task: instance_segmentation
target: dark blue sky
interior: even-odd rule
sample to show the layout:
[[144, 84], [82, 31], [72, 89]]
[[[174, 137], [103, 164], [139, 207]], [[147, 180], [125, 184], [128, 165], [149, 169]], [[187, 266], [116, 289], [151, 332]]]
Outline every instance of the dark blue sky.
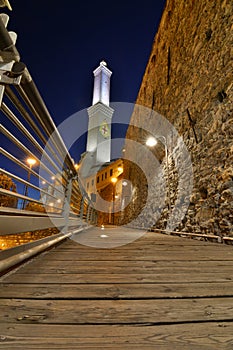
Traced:
[[106, 60], [109, 67], [113, 72], [112, 78], [111, 101], [116, 102], [135, 102], [142, 78], [150, 53], [153, 41], [161, 16], [165, 0], [144, 0], [139, 7], [136, 2], [124, 0], [113, 1], [45, 0], [10, 0], [13, 10], [10, 15], [9, 29], [18, 33], [17, 46], [22, 60], [28, 67], [56, 123], [60, 122], [73, 113], [87, 107], [91, 104], [93, 79], [92, 72], [102, 59]]
[[[18, 36], [16, 44], [22, 60], [27, 66], [57, 126], [69, 116], [90, 106], [92, 102], [93, 80], [93, 70], [98, 66], [100, 61], [104, 59], [113, 73], [111, 80], [111, 102], [135, 102], [152, 46], [154, 37], [158, 27], [166, 0], [144, 0], [139, 7], [136, 2], [131, 0], [106, 1], [54, 0], [10, 0], [13, 11], [9, 11], [5, 8], [0, 10], [9, 14], [10, 18], [8, 29], [16, 32]], [[71, 150], [71, 154], [77, 162], [80, 155], [85, 149], [85, 136], [75, 145], [75, 151]], [[124, 137], [125, 128], [117, 128], [113, 126], [113, 137]], [[2, 164], [7, 170], [8, 164]]]

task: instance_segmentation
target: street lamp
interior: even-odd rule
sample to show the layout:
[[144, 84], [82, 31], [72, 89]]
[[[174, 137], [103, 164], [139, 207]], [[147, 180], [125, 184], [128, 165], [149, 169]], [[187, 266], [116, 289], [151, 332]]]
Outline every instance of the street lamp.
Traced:
[[150, 147], [154, 147], [157, 143], [157, 139], [153, 137], [149, 137], [146, 142], [146, 145]]
[[79, 164], [75, 163], [74, 166], [77, 172], [79, 169]]
[[[25, 185], [25, 189], [24, 196], [27, 197], [28, 193], [28, 184], [30, 181], [31, 172], [32, 166], [36, 164], [36, 159], [32, 158], [31, 159], [30, 157], [26, 159], [26, 161], [29, 166], [29, 168], [27, 178], [27, 183]], [[26, 202], [24, 198], [22, 209], [23, 208], [24, 210]]]
[[157, 136], [153, 137], [152, 136], [147, 139], [146, 144], [149, 147], [155, 147], [153, 146], [157, 145], [157, 140], [163, 140], [162, 143], [164, 144], [165, 150], [166, 167], [167, 173], [168, 192], [168, 204], [169, 210], [171, 209], [171, 205], [170, 188], [169, 172], [168, 159], [168, 153], [167, 140], [165, 136], [161, 135], [155, 135]]
[[112, 208], [112, 222], [114, 226], [114, 218], [115, 202], [115, 186], [117, 182], [118, 181], [116, 177], [112, 177], [114, 178], [111, 178], [111, 181], [113, 185], [112, 200], [113, 203]]

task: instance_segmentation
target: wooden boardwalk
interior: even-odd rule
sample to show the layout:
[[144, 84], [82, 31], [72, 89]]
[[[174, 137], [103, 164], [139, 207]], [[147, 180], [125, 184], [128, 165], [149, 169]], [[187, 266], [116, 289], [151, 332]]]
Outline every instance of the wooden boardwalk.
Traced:
[[[0, 298], [0, 349], [8, 350], [25, 349], [94, 350], [98, 349], [121, 350], [141, 350], [146, 349], [157, 350], [192, 350], [233, 349], [233, 250], [231, 246], [151, 233], [147, 234], [128, 245], [109, 249], [84, 246], [70, 239], [52, 250], [41, 255], [1, 279]], [[107, 238], [100, 238], [101, 233], [117, 236], [117, 229], [103, 231], [93, 229], [86, 232], [91, 242]], [[123, 236], [138, 234], [138, 232], [126, 231]]]

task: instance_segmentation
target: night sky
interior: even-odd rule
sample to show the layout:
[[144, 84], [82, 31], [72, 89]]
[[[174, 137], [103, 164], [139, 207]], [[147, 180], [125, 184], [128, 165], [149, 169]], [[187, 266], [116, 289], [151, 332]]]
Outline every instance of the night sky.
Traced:
[[[0, 11], [10, 14], [10, 20], [8, 24], [8, 30], [15, 31], [18, 35], [16, 46], [21, 56], [21, 60], [26, 64], [57, 126], [69, 116], [91, 105], [92, 101], [93, 81], [93, 70], [98, 66], [100, 61], [105, 60], [113, 74], [111, 80], [111, 102], [135, 102], [152, 47], [154, 37], [158, 27], [166, 0], [144, 0], [139, 7], [136, 2], [127, 0], [109, 1], [48, 0], [44, 1], [34, 0], [9, 0], [14, 11], [9, 11], [5, 8], [1, 8]], [[76, 162], [79, 158], [79, 151], [74, 156]], [[84, 151], [84, 144], [80, 154]], [[113, 135], [118, 132], [114, 129]]]

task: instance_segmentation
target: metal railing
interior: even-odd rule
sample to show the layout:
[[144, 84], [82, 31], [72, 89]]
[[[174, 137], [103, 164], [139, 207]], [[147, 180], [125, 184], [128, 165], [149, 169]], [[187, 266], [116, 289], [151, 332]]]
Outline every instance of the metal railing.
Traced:
[[[24, 232], [46, 229], [53, 227], [57, 227], [64, 237], [76, 230], [89, 224], [95, 224], [97, 220], [97, 213], [91, 201], [78, 181], [78, 174], [73, 160], [26, 66], [20, 60], [20, 56], [15, 46], [16, 35], [7, 31], [8, 16], [0, 13], [0, 95], [1, 137], [0, 192], [0, 235], [20, 234]], [[63, 237], [59, 234], [59, 240]]]

